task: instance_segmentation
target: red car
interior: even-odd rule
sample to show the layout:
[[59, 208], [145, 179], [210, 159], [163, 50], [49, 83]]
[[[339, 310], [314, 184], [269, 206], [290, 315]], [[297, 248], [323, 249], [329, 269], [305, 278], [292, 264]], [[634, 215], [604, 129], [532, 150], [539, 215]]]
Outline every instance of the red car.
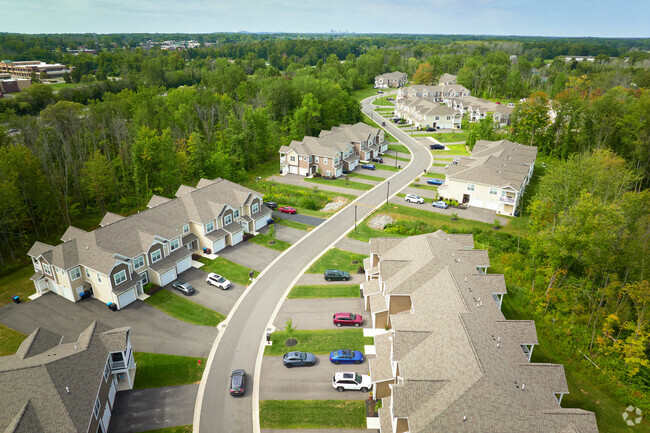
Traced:
[[350, 313], [337, 313], [333, 315], [333, 323], [339, 327], [345, 325], [352, 325], [358, 327], [362, 325], [363, 319], [361, 315]]
[[286, 207], [282, 207], [278, 208], [278, 211], [281, 212], [285, 213], [294, 214], [296, 213], [296, 209], [292, 207], [284, 206]]

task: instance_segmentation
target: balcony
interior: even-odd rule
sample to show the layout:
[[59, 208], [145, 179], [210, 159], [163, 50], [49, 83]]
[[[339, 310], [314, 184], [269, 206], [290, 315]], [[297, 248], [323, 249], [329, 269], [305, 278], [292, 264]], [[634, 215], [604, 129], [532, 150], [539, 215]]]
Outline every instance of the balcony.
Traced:
[[499, 197], [499, 202], [511, 204], [515, 204], [515, 197], [508, 196], [502, 197]]
[[280, 163], [283, 164], [287, 162], [287, 158], [285, 157], [280, 157]]

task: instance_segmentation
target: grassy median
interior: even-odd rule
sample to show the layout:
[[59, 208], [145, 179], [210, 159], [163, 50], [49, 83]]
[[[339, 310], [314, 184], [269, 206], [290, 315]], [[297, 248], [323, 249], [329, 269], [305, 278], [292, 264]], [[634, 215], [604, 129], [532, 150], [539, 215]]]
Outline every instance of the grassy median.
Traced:
[[328, 269], [337, 269], [351, 273], [355, 273], [358, 269], [358, 268], [363, 266], [363, 260], [369, 256], [345, 251], [338, 248], [332, 248], [323, 255], [308, 269], [306, 273], [322, 273]]
[[294, 286], [288, 296], [291, 299], [305, 299], [328, 298], [360, 298], [360, 285], [302, 285], [300, 286]]
[[181, 296], [166, 290], [161, 290], [156, 293], [144, 301], [148, 304], [159, 309], [169, 315], [185, 322], [197, 325], [206, 326], [216, 326], [225, 319], [224, 315], [187, 299], [183, 296]]
[[[262, 400], [260, 404], [260, 427], [267, 429], [366, 429], [365, 401], [361, 400]], [[322, 386], [330, 386], [326, 384]]]
[[200, 381], [205, 367], [206, 358], [200, 358], [152, 353], [142, 352], [134, 352], [134, 359], [137, 364], [137, 369], [136, 378], [134, 384], [134, 389], [153, 388], [167, 386], [176, 386], [196, 383]]
[[[285, 331], [277, 331], [271, 334], [272, 345], [265, 348], [264, 356], [280, 356], [289, 351], [298, 351], [311, 352], [317, 355], [328, 355], [331, 351], [345, 348], [364, 352], [364, 345], [373, 345], [373, 338], [363, 336], [363, 330], [359, 328], [349, 329], [338, 329], [318, 330], [297, 330], [293, 332], [291, 336]], [[295, 338], [298, 343], [290, 348], [286, 347], [284, 343], [288, 338]], [[363, 321], [370, 320], [366, 316]]]

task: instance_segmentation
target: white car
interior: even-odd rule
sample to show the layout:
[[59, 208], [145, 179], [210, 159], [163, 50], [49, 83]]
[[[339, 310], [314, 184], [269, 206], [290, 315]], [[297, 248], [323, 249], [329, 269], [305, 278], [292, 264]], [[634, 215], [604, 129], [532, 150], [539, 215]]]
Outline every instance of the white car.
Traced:
[[332, 386], [340, 392], [348, 390], [359, 390], [362, 392], [367, 392], [372, 389], [371, 379], [369, 375], [364, 375], [354, 372], [336, 372], [332, 379]]
[[406, 201], [408, 202], [422, 204], [424, 203], [424, 199], [417, 195], [413, 194], [407, 194], [405, 198]]
[[225, 290], [231, 287], [232, 286], [231, 282], [222, 276], [218, 274], [214, 273], [209, 273], [206, 279], [206, 282], [211, 285], [215, 286], [223, 290]]

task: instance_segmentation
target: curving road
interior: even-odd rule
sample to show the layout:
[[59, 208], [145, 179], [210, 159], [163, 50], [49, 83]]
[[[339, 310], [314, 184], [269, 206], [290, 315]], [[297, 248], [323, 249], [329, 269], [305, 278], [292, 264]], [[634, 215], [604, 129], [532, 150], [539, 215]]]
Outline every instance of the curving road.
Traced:
[[[359, 198], [313, 230], [272, 262], [240, 298], [231, 311], [213, 346], [198, 393], [194, 417], [194, 432], [208, 433], [213, 432], [246, 433], [259, 431], [258, 404], [254, 399], [253, 384], [258, 380], [254, 373], [256, 362], [263, 354], [262, 342], [266, 328], [285, 292], [313, 260], [327, 250], [341, 237], [354, 226], [354, 205], [357, 205], [357, 220], [361, 219], [387, 200], [387, 192], [391, 197], [431, 165], [430, 151], [390, 123], [384, 128], [411, 150], [413, 157], [409, 165]], [[249, 389], [244, 397], [237, 398], [230, 397], [228, 391], [229, 375], [233, 370], [244, 368], [248, 373]], [[362, 101], [362, 110], [369, 118], [373, 115], [371, 101], [384, 94], [371, 97]], [[381, 122], [381, 117], [374, 113], [374, 118]]]

